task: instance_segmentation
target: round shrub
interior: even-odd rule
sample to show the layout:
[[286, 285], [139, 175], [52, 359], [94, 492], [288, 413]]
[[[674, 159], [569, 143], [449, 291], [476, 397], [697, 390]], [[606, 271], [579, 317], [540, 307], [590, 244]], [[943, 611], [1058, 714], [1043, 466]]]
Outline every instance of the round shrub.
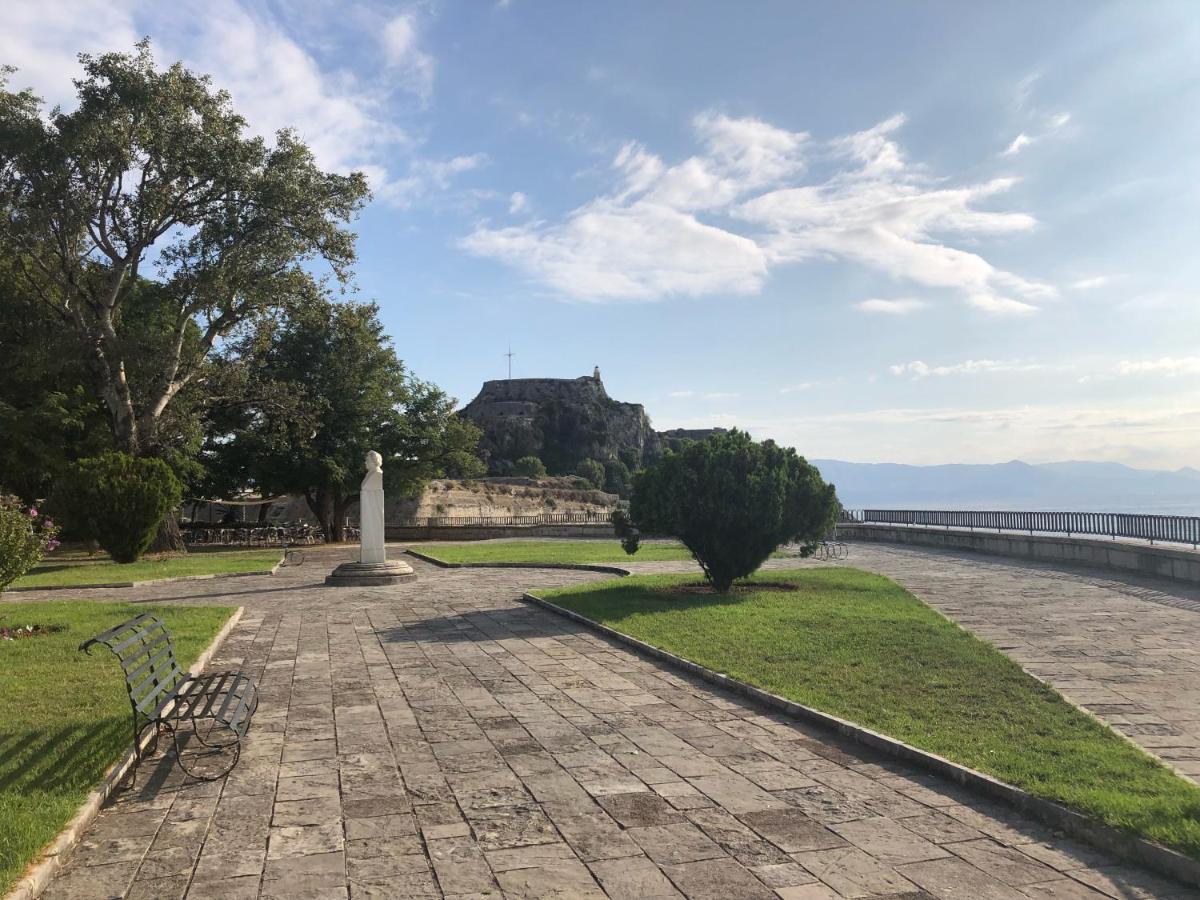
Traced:
[[628, 553], [636, 552], [640, 533], [677, 537], [691, 552], [716, 590], [726, 592], [734, 580], [752, 574], [783, 543], [800, 542], [802, 555], [811, 555], [821, 537], [834, 525], [839, 507], [833, 485], [825, 484], [818, 471], [793, 449], [781, 447], [770, 440], [758, 444], [743, 432], [732, 430], [683, 447], [679, 452], [667, 452], [635, 477], [628, 516], [614, 516], [614, 523]]
[[537, 457], [532, 455], [528, 455], [520, 458], [513, 464], [512, 474], [525, 477], [534, 478], [543, 477], [548, 473], [542, 460]]
[[0, 591], [31, 569], [49, 552], [57, 547], [57, 529], [52, 520], [34, 507], [27, 508], [15, 497], [0, 496]]
[[115, 451], [100, 456], [80, 460], [71, 467], [55, 491], [55, 508], [70, 519], [72, 530], [94, 539], [117, 563], [129, 563], [138, 560], [154, 540], [160, 521], [181, 501], [181, 486], [169, 466], [163, 460], [134, 457]]
[[603, 489], [605, 485], [606, 473], [603, 464], [597, 460], [593, 459], [585, 459], [576, 466], [576, 473], [588, 481], [592, 487], [599, 490]]

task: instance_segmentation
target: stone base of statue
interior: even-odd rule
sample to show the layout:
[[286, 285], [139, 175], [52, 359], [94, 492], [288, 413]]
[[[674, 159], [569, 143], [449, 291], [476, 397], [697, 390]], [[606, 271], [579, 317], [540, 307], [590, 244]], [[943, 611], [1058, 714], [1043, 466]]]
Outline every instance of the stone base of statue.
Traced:
[[356, 561], [340, 564], [325, 580], [325, 585], [352, 587], [385, 586], [412, 580], [417, 577], [409, 563], [398, 560], [387, 560], [381, 563], [365, 563]]

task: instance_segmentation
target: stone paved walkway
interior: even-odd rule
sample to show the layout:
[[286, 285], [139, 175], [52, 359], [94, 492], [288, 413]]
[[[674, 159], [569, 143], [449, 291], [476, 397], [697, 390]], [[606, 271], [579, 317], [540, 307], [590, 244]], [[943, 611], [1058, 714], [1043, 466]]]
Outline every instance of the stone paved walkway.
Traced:
[[522, 589], [602, 577], [582, 572], [417, 568], [420, 580], [389, 589], [327, 589], [317, 583], [339, 556], [311, 554], [307, 565], [274, 577], [150, 586], [120, 592], [143, 601], [240, 603], [247, 611], [213, 665], [242, 667], [260, 679], [261, 702], [242, 761], [227, 780], [185, 785], [169, 759], [144, 766], [136, 787], [103, 812], [46, 896], [53, 898], [593, 897], [786, 898], [888, 897], [987, 900], [1011, 898], [1199, 897], [1045, 830], [945, 783], [759, 709], [599, 639], [568, 620], [518, 601]]

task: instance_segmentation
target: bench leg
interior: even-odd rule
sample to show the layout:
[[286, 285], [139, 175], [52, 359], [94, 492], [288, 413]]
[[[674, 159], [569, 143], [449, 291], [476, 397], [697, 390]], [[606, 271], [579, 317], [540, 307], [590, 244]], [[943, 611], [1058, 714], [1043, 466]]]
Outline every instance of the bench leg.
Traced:
[[[210, 720], [208, 739], [202, 736], [197, 721], [193, 717], [191, 733], [205, 750], [195, 753], [189, 752], [180, 744], [181, 734], [176, 724], [169, 724], [178, 765], [189, 777], [202, 781], [213, 781], [225, 776], [234, 768], [240, 758], [241, 746], [241, 736], [231, 728], [215, 720]], [[196, 764], [199, 759], [212, 759], [232, 756], [227, 765], [222, 765], [214, 771], [209, 771]], [[210, 740], [214, 727], [219, 727], [232, 734], [232, 739], [218, 743]]]

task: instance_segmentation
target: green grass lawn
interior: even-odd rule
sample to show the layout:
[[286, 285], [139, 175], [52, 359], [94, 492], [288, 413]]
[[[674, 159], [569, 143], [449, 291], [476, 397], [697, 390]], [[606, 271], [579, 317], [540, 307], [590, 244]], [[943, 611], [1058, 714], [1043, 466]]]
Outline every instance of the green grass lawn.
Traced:
[[620, 564], [633, 562], [689, 560], [692, 555], [680, 544], [672, 542], [644, 542], [636, 555], [631, 556], [625, 553], [620, 543], [615, 540], [538, 541], [532, 540], [492, 541], [464, 544], [448, 544], [438, 543], [414, 545], [410, 548], [449, 563], [501, 562], [535, 564], [555, 563], [588, 564]]
[[65, 630], [49, 635], [0, 642], [0, 896], [31, 860], [66, 825], [108, 766], [132, 743], [129, 704], [119, 663], [106, 648], [95, 648], [90, 656], [76, 650], [81, 641], [140, 613], [160, 615], [174, 635], [179, 663], [190, 666], [233, 611], [226, 607], [152, 607], [122, 603], [73, 602], [0, 603], [0, 626], [63, 626]]
[[1186, 781], [1039, 682], [993, 646], [970, 635], [887, 578], [847, 568], [760, 572], [761, 581], [786, 581], [796, 586], [788, 591], [748, 590], [725, 595], [671, 592], [673, 586], [697, 583], [695, 576], [635, 577], [544, 592], [547, 599], [651, 644], [787, 698], [858, 723], [1019, 786], [1029, 791], [1200, 858], [1200, 786]]
[[281, 559], [281, 550], [258, 550], [215, 552], [190, 552], [185, 555], [149, 556], [131, 564], [118, 564], [103, 556], [96, 558], [82, 557], [77, 553], [61, 558], [55, 555], [48, 558], [24, 576], [13, 583], [11, 587], [51, 587], [130, 582], [195, 575], [267, 572]]

